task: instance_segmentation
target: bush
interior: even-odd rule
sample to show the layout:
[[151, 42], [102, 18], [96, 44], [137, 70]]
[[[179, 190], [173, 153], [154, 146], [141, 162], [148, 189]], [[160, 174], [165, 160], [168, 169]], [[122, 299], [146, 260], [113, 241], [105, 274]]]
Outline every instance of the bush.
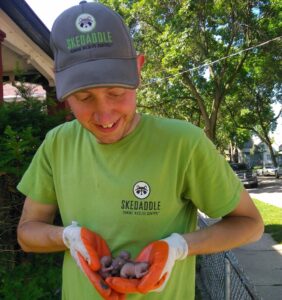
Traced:
[[30, 255], [25, 258], [25, 260], [8, 272], [0, 271], [1, 281], [0, 299], [7, 300], [53, 300], [60, 299], [61, 285], [61, 261], [62, 255], [55, 254], [41, 255]]
[[[26, 254], [21, 251], [16, 238], [16, 229], [21, 213], [23, 204], [24, 196], [17, 191], [16, 186], [30, 163], [33, 156], [43, 140], [47, 132], [52, 128], [64, 122], [65, 122], [66, 112], [62, 110], [49, 116], [47, 108], [49, 103], [36, 100], [30, 96], [25, 101], [9, 103], [4, 103], [0, 105], [0, 221], [0, 233], [0, 299], [56, 299], [55, 292], [60, 286], [60, 272], [58, 272], [58, 266], [54, 267], [54, 262], [61, 264], [61, 258], [60, 254], [51, 256]], [[60, 223], [59, 217], [57, 222]]]

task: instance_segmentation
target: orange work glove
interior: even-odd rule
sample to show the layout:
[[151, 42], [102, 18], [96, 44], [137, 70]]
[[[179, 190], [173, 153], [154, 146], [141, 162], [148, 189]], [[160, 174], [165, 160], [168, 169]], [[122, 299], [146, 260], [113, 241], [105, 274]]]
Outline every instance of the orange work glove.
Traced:
[[125, 299], [125, 296], [115, 292], [109, 287], [98, 273], [97, 271], [101, 268], [100, 258], [104, 256], [111, 256], [110, 250], [105, 240], [98, 234], [93, 232], [86, 228], [78, 226], [77, 222], [72, 222], [72, 224], [64, 229], [63, 234], [63, 240], [65, 244], [70, 250], [72, 256], [80, 268], [86, 275], [90, 281], [99, 293], [104, 299], [111, 300], [121, 300]]
[[[103, 299], [108, 300], [124, 300], [126, 299], [126, 295], [115, 291], [109, 286], [99, 274], [99, 273], [92, 270], [85, 259], [79, 253], [78, 256], [83, 270], [92, 284], [96, 289]], [[101, 255], [101, 257], [105, 255], [110, 255], [110, 251], [108, 254], [105, 254]]]
[[180, 235], [174, 232], [172, 235], [165, 239], [153, 242], [146, 246], [137, 257], [136, 261], [141, 262], [149, 262], [149, 271], [142, 279], [127, 279], [116, 277], [108, 277], [105, 282], [113, 289], [121, 293], [147, 293], [152, 291], [157, 292], [161, 292], [164, 288], [171, 274], [175, 261], [185, 259], [188, 254], [188, 246], [184, 238]]

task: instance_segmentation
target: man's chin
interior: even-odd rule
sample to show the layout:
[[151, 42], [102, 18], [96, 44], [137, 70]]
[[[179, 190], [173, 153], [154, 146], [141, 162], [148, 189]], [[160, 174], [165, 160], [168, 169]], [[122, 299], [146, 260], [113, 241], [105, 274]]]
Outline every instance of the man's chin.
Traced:
[[94, 137], [95, 135], [96, 141], [100, 144], [112, 144], [117, 142], [121, 140], [124, 137], [100, 137], [96, 136], [93, 132]]

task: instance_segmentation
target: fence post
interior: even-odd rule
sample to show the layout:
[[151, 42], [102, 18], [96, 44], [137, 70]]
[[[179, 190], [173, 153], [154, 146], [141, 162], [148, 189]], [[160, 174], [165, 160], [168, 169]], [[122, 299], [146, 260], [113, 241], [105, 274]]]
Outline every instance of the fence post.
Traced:
[[224, 296], [225, 294], [224, 299], [227, 300], [231, 300], [231, 270], [230, 263], [227, 257], [224, 258], [225, 274], [225, 276], [224, 289], [225, 287]]

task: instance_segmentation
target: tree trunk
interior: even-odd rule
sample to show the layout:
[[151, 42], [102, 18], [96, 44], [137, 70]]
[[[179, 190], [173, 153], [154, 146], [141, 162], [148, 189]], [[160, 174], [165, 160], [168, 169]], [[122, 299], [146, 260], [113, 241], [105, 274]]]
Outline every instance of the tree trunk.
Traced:
[[271, 142], [267, 136], [266, 140], [266, 144], [269, 149], [271, 157], [274, 167], [277, 167], [278, 166], [274, 152], [272, 147]]

